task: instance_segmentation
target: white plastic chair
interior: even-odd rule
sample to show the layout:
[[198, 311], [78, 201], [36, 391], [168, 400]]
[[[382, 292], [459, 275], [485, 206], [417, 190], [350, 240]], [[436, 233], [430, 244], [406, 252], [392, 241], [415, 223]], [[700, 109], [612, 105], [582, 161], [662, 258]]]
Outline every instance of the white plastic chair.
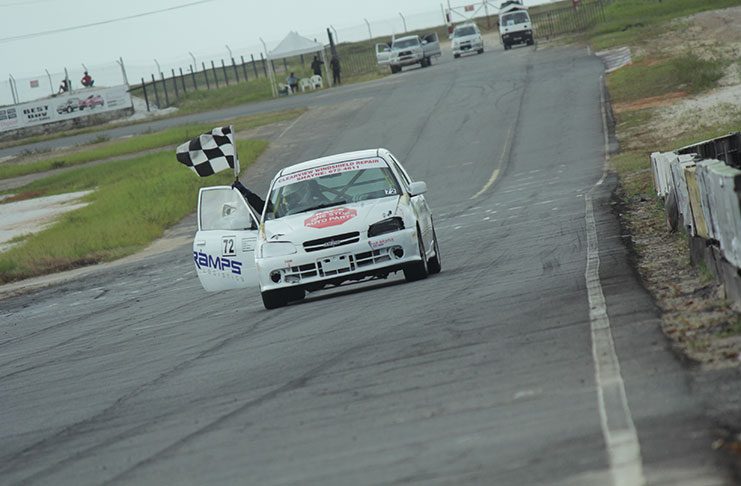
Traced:
[[304, 92], [307, 88], [310, 89], [314, 89], [314, 85], [312, 83], [311, 79], [307, 78], [301, 78], [299, 82], [299, 86], [302, 92]]
[[314, 88], [322, 88], [323, 86], [323, 81], [321, 76], [319, 75], [313, 75], [311, 78], [311, 82]]
[[285, 92], [287, 96], [293, 93], [292, 89], [289, 85], [282, 83], [278, 82], [278, 88], [279, 94]]

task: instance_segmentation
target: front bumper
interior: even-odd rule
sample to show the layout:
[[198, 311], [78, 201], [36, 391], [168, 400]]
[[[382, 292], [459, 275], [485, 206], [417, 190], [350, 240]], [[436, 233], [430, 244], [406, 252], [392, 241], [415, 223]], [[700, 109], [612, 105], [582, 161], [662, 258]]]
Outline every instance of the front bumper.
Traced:
[[374, 276], [384, 276], [401, 269], [407, 264], [421, 260], [417, 239], [417, 228], [402, 230], [369, 238], [360, 238], [357, 242], [336, 247], [306, 252], [301, 246], [297, 246], [297, 253], [283, 256], [255, 259], [260, 283], [261, 291], [299, 287], [309, 290], [317, 290], [328, 285], [336, 285], [348, 280], [359, 280]]
[[507, 43], [511, 45], [513, 44], [526, 43], [533, 40], [533, 34], [531, 30], [524, 30], [515, 32], [502, 34], [502, 41]]
[[452, 51], [454, 55], [459, 55], [480, 50], [483, 48], [483, 41], [476, 42], [474, 41], [469, 41], [453, 46]]

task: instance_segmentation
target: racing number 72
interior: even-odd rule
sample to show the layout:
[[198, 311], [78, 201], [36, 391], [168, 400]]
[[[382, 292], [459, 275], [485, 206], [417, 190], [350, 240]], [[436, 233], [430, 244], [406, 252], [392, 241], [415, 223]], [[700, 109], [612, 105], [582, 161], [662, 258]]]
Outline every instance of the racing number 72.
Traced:
[[222, 256], [236, 256], [235, 239], [234, 237], [222, 237]]

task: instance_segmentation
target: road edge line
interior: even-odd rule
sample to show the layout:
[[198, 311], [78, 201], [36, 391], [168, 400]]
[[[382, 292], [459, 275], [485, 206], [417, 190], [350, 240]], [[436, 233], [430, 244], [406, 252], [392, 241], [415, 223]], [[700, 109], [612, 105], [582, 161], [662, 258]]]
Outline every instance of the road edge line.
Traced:
[[600, 76], [600, 106], [603, 126], [605, 157], [601, 179], [587, 192], [585, 199], [586, 204], [585, 213], [587, 240], [587, 263], [585, 273], [589, 310], [595, 377], [597, 388], [600, 422], [607, 450], [613, 486], [638, 486], [646, 484], [643, 470], [640, 446], [628, 403], [623, 380], [611, 330], [607, 307], [599, 274], [600, 259], [595, 217], [593, 209], [592, 194], [606, 179], [609, 156], [609, 140], [605, 109], [604, 77]]

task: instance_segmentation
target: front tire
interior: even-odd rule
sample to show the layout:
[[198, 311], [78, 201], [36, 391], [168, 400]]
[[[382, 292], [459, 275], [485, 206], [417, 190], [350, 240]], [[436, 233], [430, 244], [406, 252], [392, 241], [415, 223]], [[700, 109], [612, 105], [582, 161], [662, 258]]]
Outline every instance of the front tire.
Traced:
[[418, 228], [417, 232], [418, 234], [418, 240], [419, 252], [421, 257], [421, 261], [407, 264], [403, 271], [406, 281], [411, 282], [427, 278], [429, 273], [424, 245], [421, 234]]
[[428, 264], [428, 272], [430, 275], [439, 273], [441, 270], [441, 254], [439, 248], [438, 240], [433, 226], [433, 235], [435, 256], [429, 259]]

